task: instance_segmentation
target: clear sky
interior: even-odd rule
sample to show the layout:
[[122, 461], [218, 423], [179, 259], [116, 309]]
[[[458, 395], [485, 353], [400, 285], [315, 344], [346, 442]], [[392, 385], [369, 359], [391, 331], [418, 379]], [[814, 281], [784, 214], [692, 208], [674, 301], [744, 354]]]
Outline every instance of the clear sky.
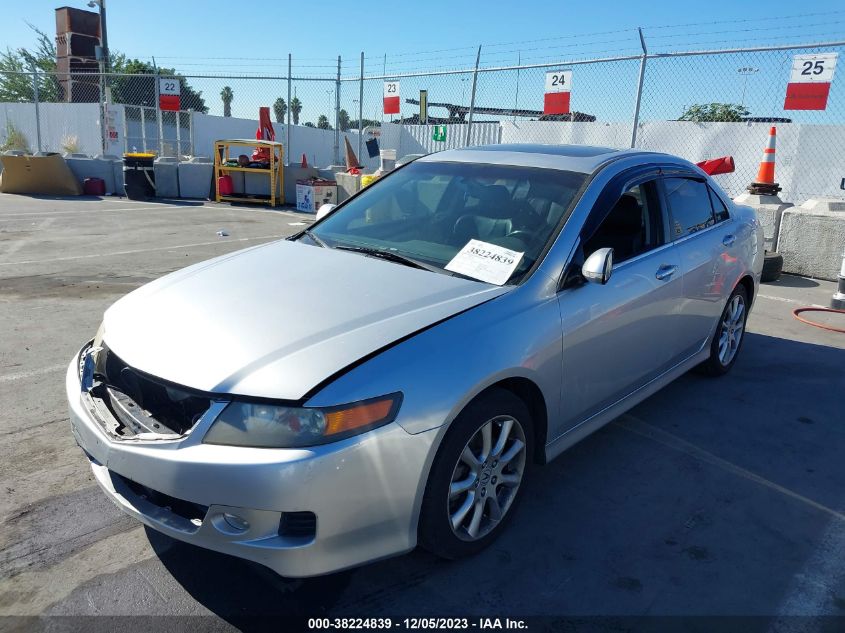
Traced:
[[[366, 54], [366, 74], [392, 74], [427, 69], [472, 68], [478, 44], [482, 46], [481, 67], [626, 55], [640, 52], [636, 27], [643, 27], [650, 51], [662, 52], [838, 40], [845, 40], [845, 6], [841, 0], [769, 1], [708, 0], [690, 3], [663, 0], [600, 2], [427, 0], [419, 3], [383, 2], [239, 2], [231, 0], [107, 0], [110, 48], [133, 57], [155, 60], [186, 75], [286, 75], [288, 52], [294, 56], [294, 76], [330, 77], [336, 73], [338, 54], [343, 58], [342, 75], [358, 76], [361, 50]], [[745, 101], [756, 114], [778, 115], [784, 60], [744, 56], [707, 64], [693, 57], [649, 67], [647, 81], [676, 82], [675, 88], [661, 88], [643, 107], [656, 109], [664, 94], [672, 99], [671, 110], [720, 91], [713, 100], [739, 102], [745, 86]], [[636, 82], [637, 62], [619, 62], [599, 67], [575, 67], [572, 107], [610, 120], [628, 117], [632, 84]], [[53, 35], [55, 2], [47, 0], [3, 0], [0, 24], [0, 48], [31, 46], [35, 38], [27, 22]], [[205, 95], [213, 114], [221, 110], [219, 92], [223, 85], [230, 85], [235, 93], [234, 116], [253, 116], [259, 105], [269, 105], [276, 96], [287, 96], [286, 82], [196, 77], [189, 81]], [[486, 73], [479, 78], [478, 101], [481, 105], [535, 107], [542, 98], [542, 70], [521, 73]], [[470, 75], [402, 81], [402, 98], [414, 96], [421, 87], [429, 90], [429, 101], [469, 102]], [[297, 82], [297, 96], [304, 102], [303, 120], [315, 120], [318, 113], [330, 114], [334, 98], [334, 82]], [[364, 117], [380, 118], [381, 81], [365, 83]], [[357, 82], [342, 84], [341, 103], [355, 117], [358, 106]], [[746, 79], [735, 71], [746, 64], [759, 69]], [[838, 83], [845, 83], [844, 58], [837, 69]], [[85, 9], [86, 0], [70, 0], [67, 5]]]

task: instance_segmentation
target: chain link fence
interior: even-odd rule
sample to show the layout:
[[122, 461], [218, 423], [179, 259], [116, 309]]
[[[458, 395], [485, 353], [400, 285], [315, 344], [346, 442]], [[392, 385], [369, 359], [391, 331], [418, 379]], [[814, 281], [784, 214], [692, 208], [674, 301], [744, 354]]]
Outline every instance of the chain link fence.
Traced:
[[[735, 156], [736, 172], [716, 177], [731, 195], [738, 195], [754, 179], [770, 126], [778, 127], [777, 178], [784, 189], [783, 198], [797, 201], [820, 195], [845, 197], [840, 185], [845, 173], [845, 79], [832, 80], [825, 110], [784, 110], [784, 99], [796, 55], [842, 54], [845, 42], [836, 42], [695, 52], [652, 52], [563, 62], [503, 65], [498, 56], [479, 50], [476, 64], [470, 68], [401, 72], [402, 64], [364, 56], [311, 66], [292, 57], [277, 63], [275, 75], [180, 74], [180, 112], [158, 110], [158, 75], [107, 74], [70, 77], [40, 72], [0, 72], [0, 149], [115, 155], [127, 151], [150, 151], [167, 156], [210, 155], [215, 139], [254, 137], [260, 107], [269, 107], [277, 139], [285, 143], [286, 161], [319, 165], [344, 164], [346, 139], [366, 169], [377, 167], [379, 157], [369, 155], [367, 141], [377, 139], [382, 149], [395, 149], [397, 157], [486, 143], [577, 143], [668, 152], [695, 161], [726, 155]], [[568, 114], [544, 114], [545, 84], [548, 72], [569, 72]], [[399, 112], [385, 114], [383, 105], [385, 82], [397, 84]], [[84, 103], [66, 103], [69, 84]]]

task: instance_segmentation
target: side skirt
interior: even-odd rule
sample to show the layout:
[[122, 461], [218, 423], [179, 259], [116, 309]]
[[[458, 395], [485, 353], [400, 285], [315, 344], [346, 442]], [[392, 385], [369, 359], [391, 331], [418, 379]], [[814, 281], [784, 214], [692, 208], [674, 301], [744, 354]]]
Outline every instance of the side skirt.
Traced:
[[[709, 345], [705, 344], [697, 353], [671, 368], [615, 403], [602, 410], [573, 427], [547, 444], [545, 450], [546, 464], [550, 461], [575, 444], [635, 406], [702, 362], [706, 360], [709, 354]], [[710, 337], [705, 342], [709, 343]]]

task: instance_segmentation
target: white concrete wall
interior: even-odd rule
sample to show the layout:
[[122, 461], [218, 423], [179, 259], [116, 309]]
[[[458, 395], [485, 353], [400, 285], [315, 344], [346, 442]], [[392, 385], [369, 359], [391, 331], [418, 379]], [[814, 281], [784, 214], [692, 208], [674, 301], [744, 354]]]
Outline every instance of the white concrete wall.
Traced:
[[[102, 153], [102, 145], [100, 129], [100, 113], [98, 104], [84, 103], [41, 103], [39, 107], [39, 118], [41, 126], [42, 151], [63, 152], [62, 145], [64, 138], [68, 136], [77, 136], [80, 152], [93, 155]], [[0, 144], [5, 143], [7, 132], [7, 122], [11, 124], [26, 136], [31, 151], [37, 151], [37, 141], [35, 107], [33, 103], [0, 103]]]
[[[701, 123], [674, 121], [643, 122], [638, 129], [637, 148], [674, 154], [694, 162], [731, 154], [736, 162], [736, 172], [714, 177], [732, 197], [741, 194], [756, 176], [771, 124], [767, 123]], [[784, 200], [799, 203], [811, 197], [845, 197], [845, 192], [838, 187], [845, 174], [845, 126], [828, 126], [804, 124], [777, 124], [776, 179], [784, 189], [779, 196]], [[525, 122], [502, 122], [501, 142], [572, 143], [582, 143], [619, 148], [629, 147], [631, 131], [630, 123], [608, 123], [602, 122], [582, 123], [529, 121]]]
[[[398, 159], [409, 154], [424, 154], [466, 146], [466, 124], [447, 124], [446, 142], [432, 141], [435, 125], [404, 125], [389, 123], [383, 123], [381, 130], [381, 136], [379, 143], [381, 149], [396, 149]], [[500, 127], [498, 123], [473, 123], [471, 145], [495, 144], [500, 142]]]

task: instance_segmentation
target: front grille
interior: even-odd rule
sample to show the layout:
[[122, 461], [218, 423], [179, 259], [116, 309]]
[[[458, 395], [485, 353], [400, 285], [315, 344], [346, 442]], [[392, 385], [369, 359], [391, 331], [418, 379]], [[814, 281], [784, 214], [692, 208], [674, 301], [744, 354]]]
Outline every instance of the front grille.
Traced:
[[104, 345], [86, 362], [93, 362], [93, 380], [88, 393], [92, 398], [107, 432], [120, 439], [126, 439], [149, 433], [163, 438], [183, 436], [192, 429], [212, 403], [208, 397], [188, 389], [160, 381], [132, 368]]
[[126, 478], [112, 471], [109, 471], [113, 481], [117, 480], [122, 483], [140, 498], [160, 508], [171, 512], [195, 525], [199, 525], [204, 519], [208, 511], [208, 506], [203, 505], [169, 496]]

